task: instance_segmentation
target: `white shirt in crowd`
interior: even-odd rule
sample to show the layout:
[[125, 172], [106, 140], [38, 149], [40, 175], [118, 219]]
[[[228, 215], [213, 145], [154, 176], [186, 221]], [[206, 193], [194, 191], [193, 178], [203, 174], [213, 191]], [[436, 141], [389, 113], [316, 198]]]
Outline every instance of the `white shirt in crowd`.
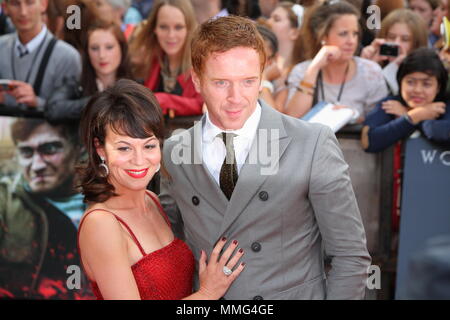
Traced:
[[39, 34], [36, 36], [30, 41], [25, 45], [22, 44], [19, 39], [18, 35], [16, 35], [15, 48], [16, 46], [16, 56], [20, 58], [21, 52], [25, 52], [27, 49], [29, 54], [30, 53], [31, 53], [39, 47], [42, 42], [45, 38], [47, 32], [47, 28], [44, 24], [43, 27]]

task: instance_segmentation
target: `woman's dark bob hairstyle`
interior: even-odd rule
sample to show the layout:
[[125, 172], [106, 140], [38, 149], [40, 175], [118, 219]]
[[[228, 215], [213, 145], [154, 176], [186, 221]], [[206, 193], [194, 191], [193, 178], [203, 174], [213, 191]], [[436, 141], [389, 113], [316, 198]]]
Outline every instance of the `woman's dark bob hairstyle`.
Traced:
[[95, 95], [89, 102], [83, 112], [80, 123], [80, 135], [87, 153], [87, 160], [78, 169], [80, 180], [80, 186], [86, 202], [103, 202], [116, 195], [114, 191], [114, 186], [109, 183], [104, 175], [103, 169], [99, 167], [101, 161], [96, 151], [95, 140], [102, 146], [105, 142], [107, 129], [111, 128], [116, 133], [134, 138], [144, 139], [154, 135], [159, 140], [161, 146], [164, 135], [164, 121], [161, 109], [153, 93], [145, 87], [131, 80], [123, 79], [118, 81], [115, 85], [102, 92]]
[[[439, 101], [446, 102], [446, 92], [448, 77], [448, 73], [438, 55], [433, 49], [427, 48], [419, 48], [412, 51], [403, 61], [400, 65], [397, 74], [397, 81], [400, 89], [399, 92], [401, 98], [401, 83], [403, 78], [407, 75], [416, 72], [421, 72], [427, 74], [427, 75], [436, 77], [439, 86], [439, 90], [433, 102]], [[405, 103], [402, 97], [402, 103]]]

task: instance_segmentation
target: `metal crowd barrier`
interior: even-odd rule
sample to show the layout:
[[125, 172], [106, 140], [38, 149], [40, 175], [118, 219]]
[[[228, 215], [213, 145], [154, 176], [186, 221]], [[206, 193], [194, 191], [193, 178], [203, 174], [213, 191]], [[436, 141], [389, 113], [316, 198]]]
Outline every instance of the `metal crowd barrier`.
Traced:
[[45, 114], [41, 111], [39, 111], [35, 108], [24, 106], [11, 107], [0, 104], [0, 116], [20, 117], [35, 118], [43, 118]]

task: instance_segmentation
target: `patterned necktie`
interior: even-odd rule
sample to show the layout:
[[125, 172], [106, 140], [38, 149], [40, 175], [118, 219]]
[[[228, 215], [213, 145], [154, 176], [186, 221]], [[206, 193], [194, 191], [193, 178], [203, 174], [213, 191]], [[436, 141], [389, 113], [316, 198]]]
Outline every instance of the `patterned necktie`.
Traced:
[[221, 132], [221, 137], [226, 147], [226, 155], [220, 171], [220, 187], [226, 197], [230, 200], [232, 194], [235, 186], [236, 186], [238, 178], [238, 174], [235, 155], [234, 147], [233, 143], [233, 139], [237, 134]]
[[22, 58], [23, 57], [29, 53], [28, 49], [26, 47], [18, 46], [19, 54], [20, 58]]

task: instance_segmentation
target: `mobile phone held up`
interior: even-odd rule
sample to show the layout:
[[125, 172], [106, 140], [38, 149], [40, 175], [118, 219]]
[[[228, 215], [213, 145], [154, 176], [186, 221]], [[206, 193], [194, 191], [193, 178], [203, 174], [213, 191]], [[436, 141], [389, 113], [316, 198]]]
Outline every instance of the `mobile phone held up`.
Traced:
[[0, 79], [0, 91], [9, 91], [13, 89], [15, 88], [11, 85], [11, 80], [4, 79]]
[[379, 54], [382, 56], [386, 56], [397, 57], [399, 54], [399, 47], [397, 44], [391, 43], [386, 43], [381, 45], [380, 44], [380, 49]]

